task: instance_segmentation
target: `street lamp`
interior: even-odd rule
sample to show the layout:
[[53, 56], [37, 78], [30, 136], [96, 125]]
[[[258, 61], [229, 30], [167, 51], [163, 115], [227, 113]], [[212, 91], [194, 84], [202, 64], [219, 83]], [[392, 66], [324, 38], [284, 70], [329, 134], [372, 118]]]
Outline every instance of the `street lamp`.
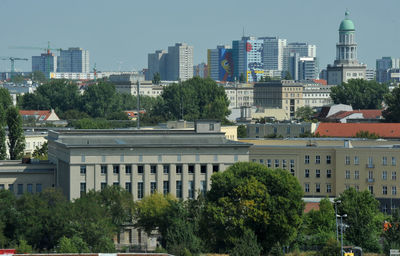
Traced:
[[344, 255], [343, 246], [343, 218], [347, 217], [347, 214], [342, 214], [344, 215], [336, 215], [336, 217], [340, 217], [341, 221], [341, 254], [342, 256]]
[[334, 200], [335, 208], [335, 214], [336, 230], [336, 238], [339, 243], [338, 230], [338, 225], [337, 216], [338, 218], [337, 211], [337, 205], [341, 203], [341, 201], [339, 200], [335, 201]]

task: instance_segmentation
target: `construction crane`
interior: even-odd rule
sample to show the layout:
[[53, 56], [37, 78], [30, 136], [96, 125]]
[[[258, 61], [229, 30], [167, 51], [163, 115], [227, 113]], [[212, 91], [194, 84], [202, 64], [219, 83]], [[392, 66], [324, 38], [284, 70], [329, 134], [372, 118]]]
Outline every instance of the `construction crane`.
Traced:
[[[48, 41], [48, 46], [45, 48], [41, 47], [23, 46], [11, 46], [8, 48], [14, 49], [18, 49], [35, 50], [42, 50], [46, 51], [47, 57], [47, 66], [48, 72], [50, 73], [50, 62], [51, 51], [60, 51], [64, 50], [60, 48], [51, 48], [50, 45], [50, 41]], [[50, 74], [49, 73], [49, 79], [50, 78]]]
[[14, 75], [15, 71], [15, 61], [18, 60], [28, 61], [30, 59], [25, 58], [11, 57], [0, 57], [0, 60], [10, 60], [11, 64], [11, 79]]

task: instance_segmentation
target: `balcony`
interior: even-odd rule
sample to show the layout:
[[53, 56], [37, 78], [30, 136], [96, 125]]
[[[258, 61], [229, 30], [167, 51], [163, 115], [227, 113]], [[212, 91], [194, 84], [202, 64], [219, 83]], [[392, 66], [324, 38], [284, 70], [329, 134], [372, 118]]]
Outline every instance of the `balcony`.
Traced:
[[371, 163], [367, 163], [369, 164], [366, 164], [366, 168], [375, 168], [375, 165]]
[[375, 179], [373, 178], [367, 178], [366, 181], [367, 183], [371, 183], [375, 182]]

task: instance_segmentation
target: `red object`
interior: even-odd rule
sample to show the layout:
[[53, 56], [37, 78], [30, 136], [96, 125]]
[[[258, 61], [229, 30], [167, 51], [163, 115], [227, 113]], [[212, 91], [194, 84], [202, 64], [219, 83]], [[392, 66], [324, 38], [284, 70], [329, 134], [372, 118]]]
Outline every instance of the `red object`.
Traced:
[[0, 255], [7, 254], [15, 254], [16, 250], [17, 249], [0, 249]]
[[249, 52], [252, 50], [252, 46], [251, 43], [247, 42], [246, 45], [246, 51]]
[[372, 132], [383, 138], [400, 138], [400, 123], [320, 123], [315, 133], [316, 135], [317, 133], [321, 136], [336, 137], [352, 137], [356, 136], [356, 133], [362, 131], [367, 131], [371, 134]]

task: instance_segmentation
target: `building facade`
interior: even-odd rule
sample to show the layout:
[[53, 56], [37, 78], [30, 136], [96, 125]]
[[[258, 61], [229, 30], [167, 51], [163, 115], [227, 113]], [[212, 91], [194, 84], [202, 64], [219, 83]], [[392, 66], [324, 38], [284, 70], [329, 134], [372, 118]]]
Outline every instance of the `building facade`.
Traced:
[[154, 53], [152, 53], [148, 54], [148, 70], [146, 73], [146, 80], [153, 80], [154, 76], [155, 73], [159, 73], [161, 78], [161, 80], [167, 80], [167, 72], [166, 68], [167, 56], [167, 52], [164, 50], [158, 50]]
[[263, 49], [262, 53], [263, 65], [264, 70], [276, 70], [281, 71], [283, 70], [284, 60], [284, 50], [287, 44], [287, 40], [285, 39], [281, 39], [277, 37], [260, 37], [259, 39], [263, 40]]
[[329, 106], [333, 104], [333, 102], [330, 96], [332, 85], [323, 85], [316, 83], [306, 83], [308, 82], [304, 83], [303, 94], [303, 98], [304, 106], [308, 106], [312, 108], [318, 108], [324, 106]]
[[283, 53], [283, 61], [284, 59], [283, 66], [283, 71], [289, 71], [289, 57], [294, 54], [297, 54], [298, 58], [303, 57], [317, 58], [316, 47], [316, 45], [314, 45], [306, 43], [298, 42], [293, 42], [295, 43], [290, 43], [285, 46]]
[[66, 50], [61, 50], [58, 59], [57, 72], [61, 72], [61, 73], [65, 72], [78, 73], [90, 73], [89, 51], [78, 47], [73, 47]]
[[48, 79], [49, 77], [50, 72], [56, 72], [57, 70], [57, 56], [50, 52], [48, 53], [44, 53], [39, 56], [32, 56], [32, 72], [39, 71], [46, 75]]
[[235, 84], [229, 83], [231, 84], [224, 85], [225, 92], [230, 103], [228, 107], [229, 109], [238, 108], [245, 106], [246, 106], [250, 107], [254, 105], [253, 97], [254, 87], [252, 84]]
[[210, 78], [216, 81], [227, 82], [232, 82], [235, 80], [234, 75], [234, 63], [233, 59], [232, 50], [229, 45], [221, 45], [214, 49], [208, 49], [207, 52], [208, 74]]
[[327, 78], [328, 84], [337, 85], [346, 82], [350, 79], [366, 79], [366, 65], [359, 63], [357, 59], [357, 44], [355, 40], [355, 27], [353, 21], [349, 19], [349, 12], [346, 11], [345, 15], [345, 19], [341, 23], [339, 29], [339, 41], [336, 46], [336, 59], [333, 65], [327, 65]]
[[317, 126], [317, 123], [267, 123], [263, 124], [246, 124], [247, 132], [247, 138], [261, 138], [282, 137], [286, 138], [288, 137], [292, 138], [296, 137], [300, 137], [302, 135], [306, 133], [313, 134]]
[[236, 40], [232, 42], [232, 47], [234, 66], [234, 77], [239, 81], [240, 76], [244, 76], [246, 82], [256, 82], [260, 80], [264, 75], [263, 62], [262, 63], [263, 40], [257, 39], [254, 37], [242, 37], [242, 40]]
[[393, 69], [400, 69], [400, 58], [384, 57], [380, 58], [382, 59], [377, 59], [376, 62], [376, 80], [381, 83], [385, 83], [390, 81], [393, 79], [392, 78], [389, 73], [393, 73]]

